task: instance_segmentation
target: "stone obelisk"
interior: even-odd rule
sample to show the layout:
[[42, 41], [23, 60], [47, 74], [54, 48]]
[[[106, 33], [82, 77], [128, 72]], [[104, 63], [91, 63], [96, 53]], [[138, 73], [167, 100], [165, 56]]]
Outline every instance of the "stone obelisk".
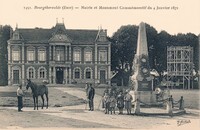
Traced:
[[141, 22], [139, 26], [138, 36], [137, 45], [137, 49], [134, 60], [134, 75], [132, 77], [133, 80], [135, 80], [135, 91], [151, 91], [152, 77], [150, 75], [150, 68], [149, 63], [148, 50], [147, 41], [146, 32], [145, 23]]
[[134, 111], [135, 114], [139, 114], [140, 112], [140, 102], [146, 103], [148, 104], [152, 104], [156, 103], [156, 96], [154, 91], [152, 91], [152, 82], [153, 78], [150, 74], [150, 70], [148, 52], [147, 39], [146, 32], [145, 23], [141, 22], [139, 26], [138, 36], [137, 45], [137, 50], [134, 59], [133, 63], [134, 69], [134, 73], [131, 77], [131, 83], [133, 83], [132, 86], [134, 88], [133, 97], [136, 100], [135, 104]]

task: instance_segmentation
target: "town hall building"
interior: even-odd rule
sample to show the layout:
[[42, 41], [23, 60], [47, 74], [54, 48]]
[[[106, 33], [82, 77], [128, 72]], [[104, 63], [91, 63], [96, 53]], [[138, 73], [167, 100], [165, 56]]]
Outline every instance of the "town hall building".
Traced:
[[56, 23], [55, 27], [49, 29], [37, 28], [20, 28], [16, 27], [14, 31], [10, 40], [8, 40], [8, 84], [9, 86], [20, 84], [25, 85], [26, 79], [30, 79], [36, 82], [41, 82], [45, 80], [50, 84], [61, 84], [84, 83], [88, 82], [91, 83], [106, 84], [110, 84], [111, 70], [111, 43], [107, 39], [107, 31], [102, 29], [92, 30], [80, 30], [66, 29], [64, 23]]

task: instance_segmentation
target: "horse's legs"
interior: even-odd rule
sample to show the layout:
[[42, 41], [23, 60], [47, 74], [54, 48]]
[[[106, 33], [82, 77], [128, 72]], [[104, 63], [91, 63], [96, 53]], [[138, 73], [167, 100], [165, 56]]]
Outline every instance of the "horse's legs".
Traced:
[[44, 106], [44, 99], [43, 95], [41, 95], [42, 101], [42, 110]]
[[47, 102], [47, 104], [46, 108], [48, 108], [48, 93], [45, 93], [46, 98]]
[[33, 95], [34, 105], [34, 111], [36, 106], [35, 98]]
[[36, 96], [36, 105], [38, 111], [38, 96]]

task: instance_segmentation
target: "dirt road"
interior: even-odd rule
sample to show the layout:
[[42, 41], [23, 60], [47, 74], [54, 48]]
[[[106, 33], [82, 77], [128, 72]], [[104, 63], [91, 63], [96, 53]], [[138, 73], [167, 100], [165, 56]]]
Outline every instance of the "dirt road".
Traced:
[[[95, 111], [87, 111], [85, 103], [80, 99], [85, 99], [85, 94], [84, 90], [80, 88], [59, 87], [57, 88], [49, 88], [55, 91], [50, 94], [53, 94], [50, 100], [51, 102], [49, 109], [39, 109], [38, 111], [34, 111], [32, 107], [27, 107], [29, 106], [23, 108], [23, 112], [17, 112], [17, 107], [0, 107], [0, 129], [30, 129], [28, 128], [37, 129], [41, 128], [50, 129], [59, 128], [63, 129], [74, 128], [100, 128], [104, 129], [106, 128], [113, 129], [120, 128], [126, 129], [124, 128], [133, 129], [143, 129], [176, 128], [182, 128], [193, 127], [197, 128], [200, 126], [199, 121], [198, 111], [192, 111], [188, 110], [186, 115], [172, 117], [166, 116], [145, 116], [121, 115], [116, 114], [110, 115], [104, 113], [99, 104], [100, 102], [101, 96], [97, 95], [96, 94], [94, 102], [95, 106]], [[60, 104], [66, 103], [66, 101], [71, 102], [71, 104], [66, 104], [61, 107], [55, 107], [55, 103]], [[145, 111], [150, 111], [155, 110], [150, 108]], [[180, 126], [178, 125], [179, 121], [183, 122]], [[71, 97], [76, 97], [75, 99]]]

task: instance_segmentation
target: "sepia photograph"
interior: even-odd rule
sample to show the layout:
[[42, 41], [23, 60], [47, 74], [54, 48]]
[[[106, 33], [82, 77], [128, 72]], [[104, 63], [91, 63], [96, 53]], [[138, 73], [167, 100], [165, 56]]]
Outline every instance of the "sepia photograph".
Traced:
[[92, 130], [139, 129], [143, 130], [160, 129], [191, 129], [195, 130], [200, 128], [200, 32], [200, 0], [194, 0], [80, 0], [0, 0], [0, 130], [24, 130], [53, 129]]

